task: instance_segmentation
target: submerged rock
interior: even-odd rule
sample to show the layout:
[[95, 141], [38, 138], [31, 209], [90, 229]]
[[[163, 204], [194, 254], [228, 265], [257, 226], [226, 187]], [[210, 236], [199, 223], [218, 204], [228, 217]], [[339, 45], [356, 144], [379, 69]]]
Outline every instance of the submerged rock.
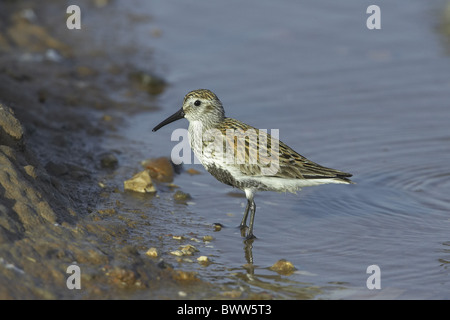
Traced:
[[183, 191], [177, 190], [173, 196], [174, 200], [179, 201], [187, 201], [193, 198], [190, 195], [190, 194], [182, 192]]

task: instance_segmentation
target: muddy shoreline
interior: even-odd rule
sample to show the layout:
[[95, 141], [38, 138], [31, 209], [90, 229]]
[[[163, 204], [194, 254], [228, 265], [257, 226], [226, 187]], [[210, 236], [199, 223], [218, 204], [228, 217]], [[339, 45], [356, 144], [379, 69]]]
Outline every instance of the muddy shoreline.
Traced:
[[[150, 111], [159, 108], [153, 99], [164, 87], [162, 79], [136, 87], [142, 71], [136, 71], [129, 61], [119, 61], [107, 50], [98, 50], [98, 45], [79, 35], [55, 26], [64, 21], [65, 14], [55, 19], [55, 12], [65, 13], [65, 7], [57, 1], [40, 1], [38, 7], [33, 1], [7, 2], [0, 4], [0, 161], [1, 165], [0, 184], [0, 299], [102, 299], [133, 298], [164, 299], [221, 297], [218, 288], [201, 280], [194, 272], [180, 270], [161, 259], [142, 254], [147, 249], [130, 243], [129, 239], [134, 220], [119, 213], [120, 202], [111, 200], [111, 195], [121, 192], [115, 184], [103, 183], [120, 163], [120, 150], [104, 150], [101, 143], [105, 135], [113, 133], [127, 114], [136, 110]], [[74, 264], [81, 267], [82, 290], [67, 289], [67, 268]], [[125, 108], [122, 102], [112, 99], [108, 93], [111, 87], [130, 91], [130, 98]], [[92, 21], [108, 2], [82, 1], [89, 10]], [[147, 95], [149, 103], [145, 106], [132, 104], [134, 95]]]

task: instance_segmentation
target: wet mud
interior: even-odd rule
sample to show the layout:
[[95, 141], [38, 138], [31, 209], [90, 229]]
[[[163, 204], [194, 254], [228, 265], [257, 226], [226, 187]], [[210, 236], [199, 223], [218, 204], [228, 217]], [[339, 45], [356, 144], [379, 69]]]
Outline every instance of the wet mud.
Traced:
[[[162, 223], [151, 219], [146, 211], [124, 208], [125, 204], [114, 198], [115, 194], [127, 195], [133, 201], [147, 202], [152, 195], [136, 195], [122, 190], [120, 183], [109, 183], [119, 165], [120, 150], [105, 150], [101, 144], [106, 134], [114, 134], [124, 117], [134, 112], [157, 110], [153, 97], [162, 92], [166, 84], [163, 79], [147, 70], [137, 70], [128, 59], [122, 60], [125, 47], [110, 48], [65, 28], [66, 8], [60, 1], [4, 1], [0, 5], [0, 282], [0, 299], [94, 299], [139, 298], [153, 299], [202, 298], [220, 297], [225, 288], [219, 288], [203, 280], [193, 271], [186, 271], [165, 261], [161, 254], [152, 254], [145, 242], [139, 247], [133, 239], [141, 226]], [[68, 266], [80, 266], [82, 290], [70, 290], [66, 284], [69, 277]], [[93, 21], [109, 3], [93, 1], [80, 1]], [[145, 95], [148, 102], [144, 105], [136, 105], [136, 95]], [[167, 235], [167, 239], [179, 246], [187, 242]], [[113, 99], [110, 93], [115, 90], [121, 93], [120, 99]], [[175, 195], [177, 201], [185, 201], [186, 195], [182, 193]], [[160, 156], [155, 150], [148, 155]], [[112, 55], [109, 50], [121, 51]]]

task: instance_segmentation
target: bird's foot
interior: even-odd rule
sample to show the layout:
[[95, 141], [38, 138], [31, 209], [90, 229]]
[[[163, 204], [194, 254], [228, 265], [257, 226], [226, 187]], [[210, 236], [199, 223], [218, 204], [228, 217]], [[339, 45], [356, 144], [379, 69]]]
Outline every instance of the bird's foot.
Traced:
[[248, 234], [245, 238], [247, 239], [245, 240], [250, 240], [257, 239], [257, 237], [252, 233]]
[[246, 231], [249, 229], [247, 225], [245, 224], [241, 224], [237, 227], [239, 227], [241, 234], [241, 236], [245, 238], [247, 240], [256, 239], [256, 235], [255, 237], [253, 233], [250, 233], [246, 235]]
[[248, 228], [246, 224], [241, 224], [237, 227], [239, 227], [239, 229], [244, 230]]

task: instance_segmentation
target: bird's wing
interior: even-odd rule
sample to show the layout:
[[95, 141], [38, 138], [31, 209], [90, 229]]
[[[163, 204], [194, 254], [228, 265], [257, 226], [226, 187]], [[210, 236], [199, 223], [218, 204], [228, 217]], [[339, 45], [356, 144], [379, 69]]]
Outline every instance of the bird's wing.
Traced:
[[234, 119], [227, 118], [217, 127], [224, 137], [224, 149], [227, 156], [233, 156], [229, 160], [234, 162], [243, 174], [251, 176], [265, 176], [298, 179], [308, 179], [339, 178], [344, 180], [353, 175], [341, 171], [325, 167], [311, 161], [299, 154], [281, 141], [273, 137], [264, 131], [260, 130]]

